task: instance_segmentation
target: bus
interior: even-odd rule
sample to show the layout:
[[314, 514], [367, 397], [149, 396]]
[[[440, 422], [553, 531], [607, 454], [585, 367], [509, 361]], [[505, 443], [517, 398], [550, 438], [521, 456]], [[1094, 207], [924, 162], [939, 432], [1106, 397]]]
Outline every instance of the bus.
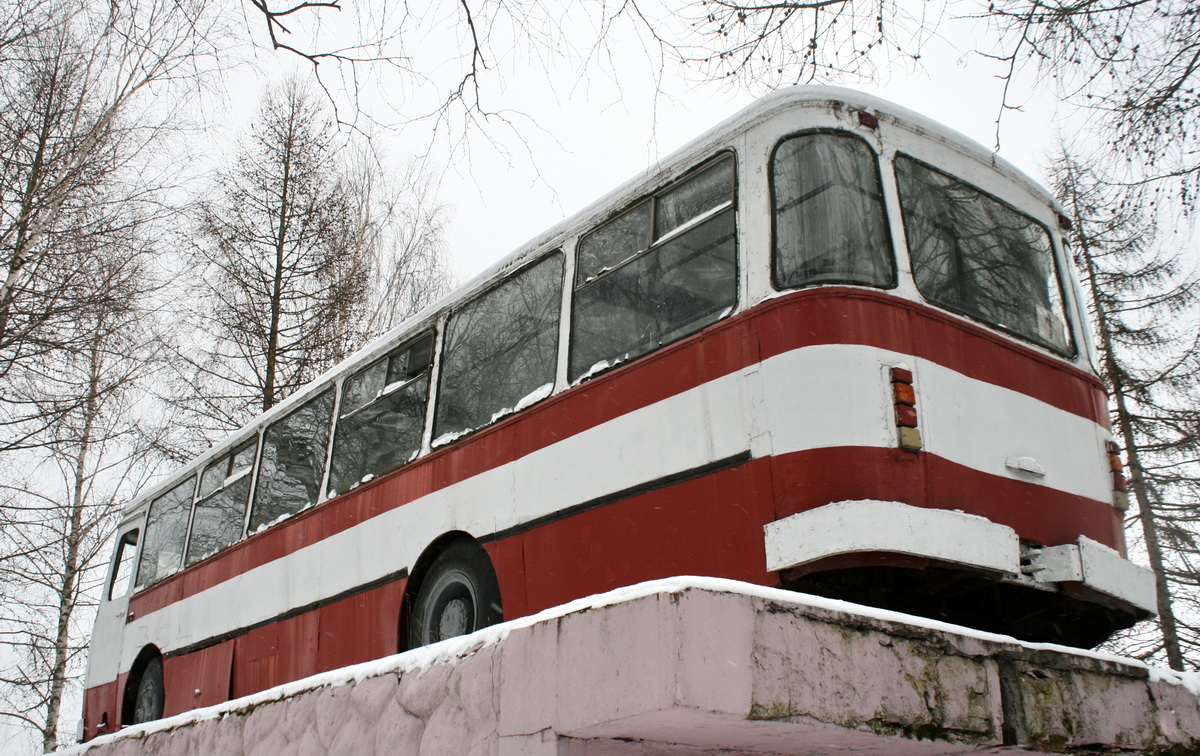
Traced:
[[1064, 244], [1068, 222], [1047, 192], [990, 151], [931, 120], [872, 96], [836, 88], [798, 87], [770, 94], [504, 259], [445, 299], [381, 337], [164, 480], [125, 510], [91, 640], [82, 737], [239, 697], [313, 674], [413, 648], [624, 585], [675, 575], [710, 575], [840, 598], [1030, 639], [1089, 646], [1155, 612], [1153, 576], [1127, 559], [1122, 524], [1128, 498], [1080, 293]]

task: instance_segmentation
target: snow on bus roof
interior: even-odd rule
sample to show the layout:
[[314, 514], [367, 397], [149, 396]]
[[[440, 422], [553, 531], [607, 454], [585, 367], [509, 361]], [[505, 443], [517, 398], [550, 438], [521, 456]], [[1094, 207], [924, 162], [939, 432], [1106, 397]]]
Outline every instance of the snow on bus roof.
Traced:
[[124, 516], [129, 517], [180, 479], [250, 437], [263, 427], [326, 388], [336, 377], [376, 359], [407, 336], [430, 327], [440, 315], [483, 290], [506, 273], [523, 266], [560, 246], [574, 232], [589, 221], [600, 222], [630, 197], [674, 172], [685, 171], [714, 149], [722, 146], [734, 135], [779, 112], [798, 107], [847, 106], [890, 116], [909, 128], [923, 132], [1006, 175], [1049, 204], [1058, 206], [1047, 190], [996, 153], [975, 140], [928, 117], [874, 95], [843, 87], [805, 85], [783, 88], [765, 96], [711, 128], [572, 215], [544, 231], [403, 322], [368, 342], [359, 350], [177, 470], [126, 507]]
[[61, 756], [85, 753], [89, 748], [123, 737], [139, 737], [203, 721], [218, 719], [230, 713], [293, 697], [304, 692], [324, 687], [337, 687], [392, 673], [412, 673], [468, 656], [504, 640], [512, 631], [574, 614], [602, 608], [650, 596], [679, 594], [692, 590], [745, 595], [772, 601], [844, 613], [993, 642], [1015, 645], [1032, 650], [1050, 651], [1125, 665], [1146, 670], [1149, 679], [1183, 687], [1194, 695], [1200, 696], [1200, 673], [1175, 671], [1151, 666], [1139, 660], [1113, 654], [1048, 643], [1035, 643], [904, 613], [776, 588], [763, 587], [731, 579], [691, 576], [680, 576], [649, 581], [578, 599], [532, 615], [482, 629], [471, 634], [447, 639], [428, 646], [318, 674], [213, 706], [191, 710], [168, 718], [124, 728], [118, 733], [101, 736], [87, 743], [57, 752]]

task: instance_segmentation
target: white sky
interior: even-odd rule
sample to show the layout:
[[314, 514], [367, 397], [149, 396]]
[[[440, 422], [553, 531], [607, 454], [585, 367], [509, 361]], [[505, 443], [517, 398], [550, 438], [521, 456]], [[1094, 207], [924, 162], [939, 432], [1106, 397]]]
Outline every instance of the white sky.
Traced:
[[[746, 88], [732, 83], [703, 84], [685, 79], [677, 69], [661, 69], [639, 46], [621, 43], [586, 67], [570, 52], [548, 64], [514, 52], [488, 62], [490, 75], [482, 79], [484, 106], [509, 114], [509, 122], [490, 118], [487, 128], [449, 146], [444, 126], [435, 136], [428, 121], [411, 124], [398, 131], [376, 129], [376, 141], [396, 164], [428, 151], [433, 174], [440, 176], [439, 199], [453, 210], [447, 242], [450, 261], [461, 281], [469, 278], [563, 218], [569, 216], [756, 99]], [[942, 21], [940, 38], [923, 46], [921, 67], [905, 64], [881, 71], [878, 82], [839, 82], [877, 95], [942, 122], [991, 148], [996, 144], [996, 119], [1001, 98], [1000, 64], [969, 52], [975, 29], [967, 22]], [[1002, 121], [1000, 154], [1038, 180], [1066, 115], [1051, 92], [1038, 90], [1029, 76], [1016, 90], [1023, 110], [1007, 112]], [[390, 124], [430, 106], [434, 89], [402, 84], [386, 76], [368, 87], [365, 109], [381, 122]], [[450, 38], [428, 40], [441, 58], [414, 56], [414, 67], [435, 59], [443, 86], [458, 74], [448, 49], [461, 42], [461, 20], [449, 13], [422, 21], [444, 31]], [[297, 64], [285, 55], [278, 61], [266, 52], [259, 60], [263, 80]], [[238, 86], [234, 114], [251, 113], [256, 94], [254, 87]], [[233, 138], [244, 116], [223, 119]], [[969, 40], [956, 48], [946, 38]], [[579, 29], [582, 39], [595, 32]]]
[[[537, 128], [523, 128], [521, 135], [530, 144], [530, 154], [512, 153], [508, 160], [479, 139], [469, 154], [447, 161], [439, 197], [454, 208], [448, 247], [455, 269], [467, 278], [549, 227], [577, 211], [755, 100], [751, 93], [725, 85], [695, 85], [673, 77], [664, 81], [661, 93], [651, 79], [626, 74], [618, 84], [597, 79], [555, 98], [533, 90], [504, 96], [505, 105], [526, 113]], [[895, 73], [885, 82], [854, 86], [931, 117], [990, 147], [994, 146], [1000, 86], [980, 65], [959, 66], [953, 54], [933, 56], [939, 67], [936, 72]], [[1003, 119], [1001, 155], [1040, 181], [1043, 174], [1041, 167], [1056, 142], [1056, 109], [1053, 97], [1042, 97], [1021, 112], [1008, 112]]]

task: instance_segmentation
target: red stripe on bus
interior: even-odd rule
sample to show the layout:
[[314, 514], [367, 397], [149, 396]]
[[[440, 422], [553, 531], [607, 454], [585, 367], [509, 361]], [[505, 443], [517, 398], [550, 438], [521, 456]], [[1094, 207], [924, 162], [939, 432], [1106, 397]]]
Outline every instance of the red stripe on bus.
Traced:
[[[1103, 543], [1121, 544], [1121, 522], [1117, 512], [1104, 503], [972, 469], [934, 456], [873, 447], [842, 447], [762, 458], [554, 521], [487, 546], [499, 578], [506, 619], [525, 616], [579, 597], [640, 581], [683, 574], [702, 574], [777, 586], [777, 575], [766, 572], [762, 524], [839, 500], [878, 499], [946, 509], [961, 508], [1017, 530], [1023, 537], [1048, 545], [1075, 542], [1081, 534]], [[237, 697], [322, 671], [390, 654], [399, 648], [398, 623], [405, 580], [397, 580], [290, 618], [255, 628], [214, 645], [166, 660], [168, 714], [218, 702], [225, 691]], [[119, 684], [109, 683], [88, 690], [89, 727], [118, 701]]]
[[574, 435], [769, 358], [808, 346], [849, 344], [876, 347], [925, 358], [970, 377], [1017, 391], [1098, 423], [1108, 426], [1104, 394], [1097, 378], [1011, 341], [933, 310], [882, 293], [855, 289], [817, 289], [780, 297], [643, 358], [588, 381], [412, 463], [401, 469], [253, 536], [210, 559], [136, 595], [130, 602], [135, 616], [142, 616], [317, 542], [409, 502], [515, 460]]

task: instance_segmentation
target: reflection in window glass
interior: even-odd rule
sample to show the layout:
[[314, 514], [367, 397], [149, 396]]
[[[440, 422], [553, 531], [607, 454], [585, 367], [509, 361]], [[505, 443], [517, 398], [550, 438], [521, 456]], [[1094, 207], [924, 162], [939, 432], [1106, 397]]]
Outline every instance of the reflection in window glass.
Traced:
[[718, 161], [655, 198], [655, 239], [659, 239], [705, 213], [733, 200], [734, 188], [734, 161], [730, 156]]
[[737, 301], [735, 218], [732, 208], [576, 291], [573, 308], [570, 372], [572, 380], [613, 363], [640, 356], [718, 320]]
[[1049, 234], [1043, 226], [973, 187], [901, 155], [895, 160], [903, 216], [916, 285], [927, 299], [1029, 339], [1066, 355], [1072, 350]]
[[122, 534], [117, 543], [112, 573], [112, 579], [109, 586], [108, 597], [110, 601], [124, 597], [129, 591], [138, 536], [138, 530], [132, 530]]
[[180, 569], [184, 552], [188, 521], [196, 481], [194, 477], [189, 478], [152, 502], [150, 506], [145, 530], [146, 534], [136, 581], [137, 586], [148, 586], [170, 576]]
[[358, 484], [393, 470], [412, 459], [419, 450], [429, 385], [429, 369], [433, 340], [431, 333], [367, 368], [346, 380], [333, 448], [329, 487], [331, 495], [348, 490]]
[[241, 538], [250, 488], [255, 442], [249, 442], [233, 452], [209, 463], [202, 474], [202, 492], [196, 505], [187, 555], [187, 565], [192, 565], [233, 544]]
[[576, 284], [581, 285], [646, 249], [650, 243], [650, 229], [652, 217], [652, 206], [650, 202], [643, 202], [581, 240], [577, 249], [577, 261]]
[[853, 136], [815, 132], [791, 138], [778, 145], [772, 164], [775, 234], [774, 272], [779, 287], [795, 287], [834, 282], [881, 286], [892, 285], [895, 274], [875, 156], [865, 142]]
[[333, 390], [327, 390], [268, 427], [264, 434], [259, 473], [255, 489], [254, 503], [248, 530], [252, 533], [317, 503], [324, 471], [333, 401]]
[[434, 433], [435, 441], [478, 428], [549, 393], [552, 389], [555, 376], [563, 263], [561, 254], [555, 254], [518, 274], [455, 313], [449, 320], [445, 337]]
[[[581, 270], [572, 304], [572, 333], [569, 372], [572, 381], [637, 356], [696, 331], [720, 318], [735, 305], [737, 292], [735, 211], [734, 206], [735, 165], [732, 156], [725, 155], [641, 204], [650, 210], [640, 215], [642, 237], [650, 236], [653, 217], [655, 243], [632, 260], [605, 254], [602, 248], [613, 238], [612, 225], [631, 223], [632, 212], [604, 225], [581, 239], [578, 252]], [[583, 274], [589, 259], [615, 259], [620, 265]]]

